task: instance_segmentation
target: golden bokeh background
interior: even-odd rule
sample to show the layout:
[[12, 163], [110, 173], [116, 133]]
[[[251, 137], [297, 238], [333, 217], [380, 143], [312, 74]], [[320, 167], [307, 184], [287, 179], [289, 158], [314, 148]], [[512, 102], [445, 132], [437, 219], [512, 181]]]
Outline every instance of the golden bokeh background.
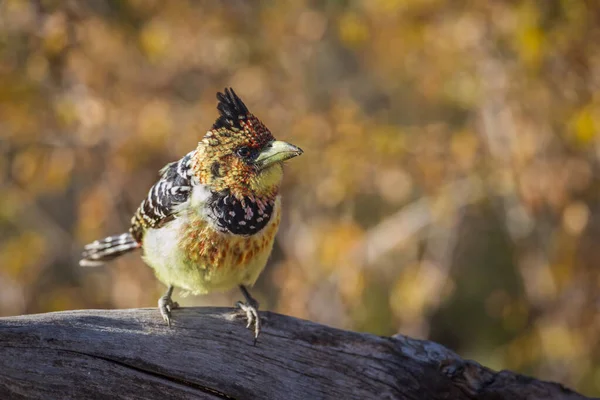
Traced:
[[[120, 0], [38, 1], [5, 0], [0, 3], [0, 316], [83, 308], [153, 307], [164, 289], [136, 254], [127, 256], [105, 267], [87, 270], [76, 265], [84, 243], [126, 230], [130, 217], [163, 166], [189, 152], [217, 117], [215, 92], [231, 85], [276, 137], [299, 145], [306, 153], [286, 166], [283, 221], [271, 260], [253, 292], [263, 308], [340, 327], [386, 335], [400, 333], [435, 340], [494, 369], [507, 368], [568, 385], [588, 395], [600, 395], [600, 3], [594, 0], [456, 1], [426, 0], [198, 1]], [[235, 292], [183, 299], [183, 304], [230, 306], [241, 296]]]

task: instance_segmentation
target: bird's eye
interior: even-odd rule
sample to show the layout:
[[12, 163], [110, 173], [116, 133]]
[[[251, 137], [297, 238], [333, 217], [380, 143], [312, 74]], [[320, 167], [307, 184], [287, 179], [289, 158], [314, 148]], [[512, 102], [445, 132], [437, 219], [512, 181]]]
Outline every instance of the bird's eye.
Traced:
[[243, 158], [246, 158], [251, 154], [251, 150], [247, 147], [244, 146], [237, 149], [237, 155]]

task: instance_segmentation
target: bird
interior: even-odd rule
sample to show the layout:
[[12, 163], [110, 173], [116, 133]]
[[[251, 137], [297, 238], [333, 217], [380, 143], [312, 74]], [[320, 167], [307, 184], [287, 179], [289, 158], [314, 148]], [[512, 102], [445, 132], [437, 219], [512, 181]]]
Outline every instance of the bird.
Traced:
[[171, 327], [172, 311], [180, 306], [172, 298], [174, 287], [197, 295], [217, 291], [226, 291], [239, 286], [245, 301], [235, 303], [247, 320], [247, 328], [254, 326], [254, 340], [255, 344], [261, 330], [261, 323], [258, 311], [259, 304], [251, 295], [248, 288], [253, 286], [267, 263], [281, 219], [281, 201], [280, 188], [283, 177], [283, 163], [303, 153], [302, 149], [288, 142], [276, 140], [271, 132], [248, 108], [232, 88], [217, 93], [219, 117], [198, 143], [197, 147], [178, 160], [170, 163], [160, 170], [158, 181], [153, 185], [133, 216], [127, 232], [97, 240], [84, 246], [80, 265], [86, 267], [100, 266], [127, 253], [141, 249], [143, 261], [153, 269], [157, 278], [168, 288], [158, 301], [158, 309], [166, 324]]

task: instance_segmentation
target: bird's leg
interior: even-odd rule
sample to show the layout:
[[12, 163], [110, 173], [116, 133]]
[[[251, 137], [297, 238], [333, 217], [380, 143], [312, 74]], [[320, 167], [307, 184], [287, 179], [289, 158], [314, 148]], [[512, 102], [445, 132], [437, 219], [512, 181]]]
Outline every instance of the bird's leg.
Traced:
[[173, 301], [171, 297], [174, 288], [171, 284], [168, 289], [164, 295], [158, 299], [158, 307], [161, 314], [163, 318], [167, 323], [170, 328], [171, 326], [171, 311], [179, 307], [178, 303]]
[[244, 285], [240, 285], [239, 287], [246, 301], [243, 303], [239, 301], [235, 304], [246, 314], [247, 322], [247, 329], [254, 324], [254, 342], [255, 344], [261, 329], [261, 323], [260, 318], [258, 312], [259, 303], [252, 297], [247, 289]]

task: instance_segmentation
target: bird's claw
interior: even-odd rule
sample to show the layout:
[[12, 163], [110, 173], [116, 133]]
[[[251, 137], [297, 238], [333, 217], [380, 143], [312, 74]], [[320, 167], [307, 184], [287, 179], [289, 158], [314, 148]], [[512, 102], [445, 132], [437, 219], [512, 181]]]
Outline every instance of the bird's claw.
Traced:
[[167, 324], [170, 329], [171, 325], [171, 311], [179, 307], [178, 303], [173, 301], [169, 295], [166, 294], [158, 299], [158, 307], [160, 312], [163, 319]]
[[254, 323], [254, 343], [255, 345], [261, 330], [261, 322], [260, 317], [258, 313], [258, 303], [254, 302], [245, 302], [238, 301], [235, 305], [239, 308], [244, 312], [247, 320], [246, 328], [250, 328]]

